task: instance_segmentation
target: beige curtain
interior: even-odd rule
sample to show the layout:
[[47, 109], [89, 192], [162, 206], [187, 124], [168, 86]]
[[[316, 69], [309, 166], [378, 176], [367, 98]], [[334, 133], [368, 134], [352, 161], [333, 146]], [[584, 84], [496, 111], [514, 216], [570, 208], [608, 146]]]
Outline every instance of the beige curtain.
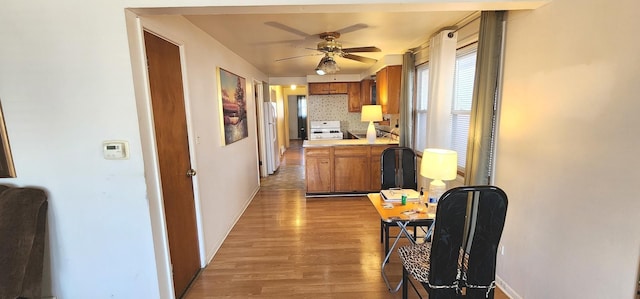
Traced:
[[414, 94], [415, 66], [414, 55], [410, 52], [406, 52], [403, 56], [403, 63], [401, 81], [400, 104], [399, 138], [399, 146], [413, 148], [413, 136], [414, 132], [413, 125], [414, 121], [413, 112], [413, 104], [414, 102], [412, 96]]
[[500, 80], [502, 53], [504, 19], [505, 11], [484, 11], [481, 15], [475, 80], [470, 120], [465, 173], [465, 185], [487, 185], [491, 182], [492, 154], [494, 145], [495, 119], [498, 96], [500, 91], [498, 87]]

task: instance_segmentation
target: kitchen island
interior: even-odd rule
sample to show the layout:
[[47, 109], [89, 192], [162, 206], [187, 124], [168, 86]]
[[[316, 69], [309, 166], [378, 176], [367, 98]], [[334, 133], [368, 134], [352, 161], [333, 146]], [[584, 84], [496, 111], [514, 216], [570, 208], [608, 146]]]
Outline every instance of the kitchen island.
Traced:
[[306, 196], [323, 196], [361, 194], [380, 191], [381, 182], [381, 174], [380, 159], [382, 151], [391, 146], [397, 146], [398, 142], [387, 138], [377, 138], [374, 144], [369, 144], [366, 139], [317, 140], [304, 140], [306, 191]]

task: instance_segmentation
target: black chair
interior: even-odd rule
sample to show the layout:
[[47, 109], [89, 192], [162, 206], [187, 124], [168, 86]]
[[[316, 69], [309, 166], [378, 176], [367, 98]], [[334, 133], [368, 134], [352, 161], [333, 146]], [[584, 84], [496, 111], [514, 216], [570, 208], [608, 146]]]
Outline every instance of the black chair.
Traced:
[[[412, 189], [417, 190], [417, 178], [416, 155], [412, 149], [407, 147], [389, 147], [382, 152], [381, 157], [381, 190], [395, 188]], [[381, 220], [381, 234], [380, 239], [385, 245], [385, 256], [388, 252], [390, 235], [388, 229], [392, 226], [397, 226], [396, 222], [386, 222]], [[432, 220], [412, 221], [408, 226], [413, 228], [413, 236], [415, 241], [417, 235], [417, 229], [420, 227], [428, 227], [432, 224]], [[424, 208], [426, 209], [426, 204]]]
[[507, 208], [507, 196], [500, 188], [492, 186], [471, 186], [454, 188], [444, 193], [439, 201], [434, 225], [432, 242], [422, 244], [403, 246], [397, 249], [403, 264], [403, 298], [407, 298], [408, 286], [410, 276], [421, 283], [428, 292], [430, 299], [449, 298], [494, 298], [496, 255], [504, 225]]

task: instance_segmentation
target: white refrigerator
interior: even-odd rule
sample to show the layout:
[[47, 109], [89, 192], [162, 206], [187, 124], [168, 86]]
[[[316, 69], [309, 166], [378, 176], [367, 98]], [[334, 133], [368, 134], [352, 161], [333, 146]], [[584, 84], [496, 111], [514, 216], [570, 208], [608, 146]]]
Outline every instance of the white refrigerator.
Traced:
[[277, 120], [276, 103], [272, 102], [265, 102], [264, 105], [265, 136], [266, 150], [265, 148], [266, 156], [266, 166], [268, 174], [272, 174], [276, 171], [280, 164], [280, 158], [277, 139], [277, 127], [276, 122]]

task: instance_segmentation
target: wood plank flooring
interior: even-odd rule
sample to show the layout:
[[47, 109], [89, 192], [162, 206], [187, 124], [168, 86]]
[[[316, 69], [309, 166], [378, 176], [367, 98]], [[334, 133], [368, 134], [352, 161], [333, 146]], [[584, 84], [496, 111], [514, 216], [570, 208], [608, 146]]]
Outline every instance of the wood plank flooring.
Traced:
[[[388, 291], [380, 273], [381, 262], [383, 258], [383, 247], [380, 241], [380, 227], [377, 213], [366, 197], [305, 198], [303, 189], [291, 189], [291, 176], [278, 173], [263, 180], [261, 189], [236, 224], [211, 262], [200, 274], [184, 297], [188, 299], [207, 298], [401, 298], [400, 292], [394, 294]], [[286, 153], [279, 172], [296, 171], [300, 174], [299, 167], [286, 167], [304, 165], [300, 143], [293, 143]], [[398, 258], [394, 256], [386, 270], [392, 282], [397, 283], [402, 276]], [[501, 292], [497, 292], [496, 299], [508, 298]], [[408, 298], [419, 298], [415, 293]], [[422, 291], [422, 297], [427, 298], [426, 293]], [[304, 171], [299, 179], [304, 180]]]

